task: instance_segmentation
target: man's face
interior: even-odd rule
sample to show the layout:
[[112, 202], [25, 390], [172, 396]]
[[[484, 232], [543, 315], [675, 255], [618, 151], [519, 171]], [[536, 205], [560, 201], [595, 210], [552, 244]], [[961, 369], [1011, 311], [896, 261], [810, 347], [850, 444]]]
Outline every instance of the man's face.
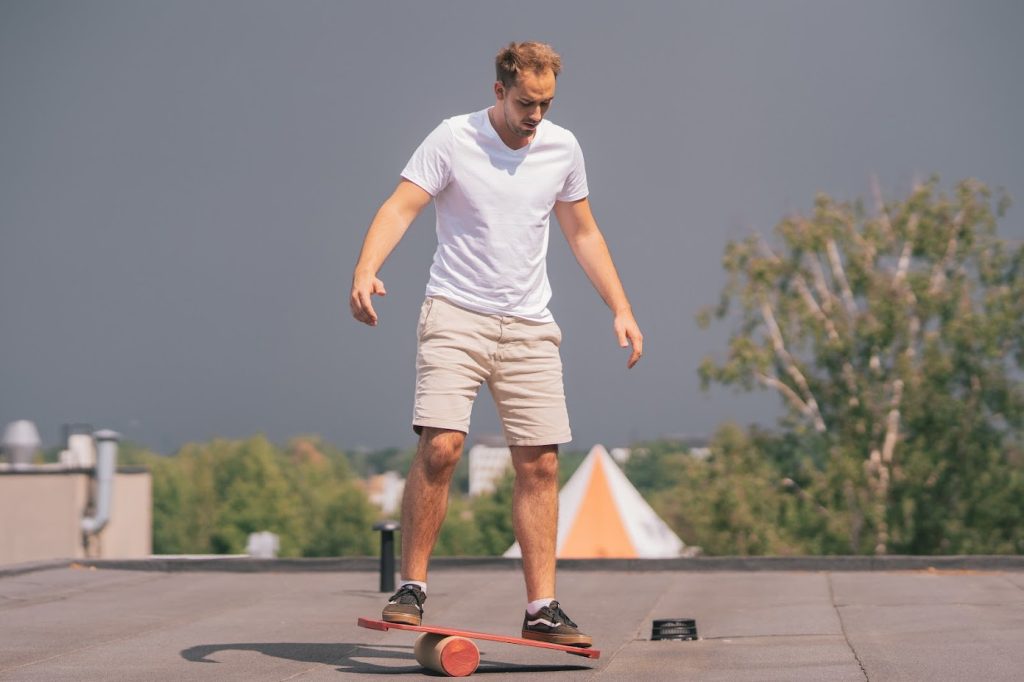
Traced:
[[539, 73], [531, 71], [520, 73], [515, 83], [506, 89], [500, 81], [495, 84], [495, 92], [502, 107], [505, 123], [509, 132], [518, 137], [530, 138], [545, 115], [554, 97], [556, 88], [556, 79], [551, 69]]

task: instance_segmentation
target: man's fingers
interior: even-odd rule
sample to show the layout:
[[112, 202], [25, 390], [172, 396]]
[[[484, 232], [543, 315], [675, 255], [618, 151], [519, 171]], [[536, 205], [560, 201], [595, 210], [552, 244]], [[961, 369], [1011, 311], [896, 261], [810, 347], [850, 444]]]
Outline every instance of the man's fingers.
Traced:
[[624, 348], [632, 346], [632, 350], [627, 361], [627, 367], [631, 368], [636, 365], [642, 355], [643, 349], [643, 336], [634, 320], [630, 319], [617, 319], [614, 324], [614, 328], [620, 347]]
[[630, 369], [635, 366], [642, 356], [643, 352], [643, 337], [637, 328], [636, 330], [632, 330], [629, 336], [632, 347], [632, 352], [628, 361], [627, 366]]
[[372, 325], [376, 325], [378, 318], [372, 304], [371, 297], [367, 294], [363, 293], [361, 296], [361, 301], [365, 317], [364, 321], [368, 324]]
[[372, 295], [386, 296], [386, 290], [382, 281], [376, 277], [368, 278], [357, 275], [353, 277], [353, 285], [350, 297], [350, 306], [354, 319], [374, 327], [379, 320], [372, 304]]
[[376, 325], [378, 319], [375, 311], [372, 305], [370, 295], [364, 291], [358, 291], [353, 294], [351, 306], [354, 317], [359, 321], [372, 326]]

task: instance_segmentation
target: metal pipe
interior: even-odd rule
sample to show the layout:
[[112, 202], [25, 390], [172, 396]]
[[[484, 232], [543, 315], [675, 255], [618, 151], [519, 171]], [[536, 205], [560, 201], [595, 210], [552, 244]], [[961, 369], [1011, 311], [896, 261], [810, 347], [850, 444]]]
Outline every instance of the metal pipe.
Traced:
[[103, 529], [109, 520], [112, 506], [113, 484], [116, 467], [120, 434], [111, 430], [102, 430], [94, 432], [93, 436], [97, 443], [97, 458], [95, 470], [95, 503], [93, 516], [82, 518], [81, 527], [85, 534], [97, 534]]

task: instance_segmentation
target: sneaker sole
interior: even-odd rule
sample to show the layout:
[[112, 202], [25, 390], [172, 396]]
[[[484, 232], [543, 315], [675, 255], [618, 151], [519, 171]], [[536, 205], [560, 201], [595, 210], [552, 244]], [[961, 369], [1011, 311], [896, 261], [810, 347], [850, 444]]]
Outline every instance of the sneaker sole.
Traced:
[[542, 633], [524, 630], [522, 633], [522, 639], [583, 648], [588, 648], [592, 646], [592, 638], [585, 635], [565, 635]]
[[382, 620], [386, 622], [393, 623], [419, 626], [421, 623], [421, 618], [411, 614], [397, 613], [382, 613]]

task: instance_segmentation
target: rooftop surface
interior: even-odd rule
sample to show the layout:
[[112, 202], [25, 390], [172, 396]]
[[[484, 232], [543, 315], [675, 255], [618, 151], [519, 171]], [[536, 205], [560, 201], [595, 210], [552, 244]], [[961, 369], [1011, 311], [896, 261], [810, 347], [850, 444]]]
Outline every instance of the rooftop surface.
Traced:
[[[571, 680], [1021, 680], [1024, 662], [1024, 557], [962, 559], [773, 561], [769, 560], [568, 563], [559, 572], [559, 600], [603, 653], [598, 661], [503, 643], [479, 642], [482, 660], [476, 674], [487, 678]], [[412, 656], [416, 633], [357, 628], [358, 616], [378, 617], [384, 600], [372, 562], [164, 561], [71, 563], [64, 562], [0, 568], [0, 680], [368, 680], [390, 675], [413, 681], [438, 676], [422, 669]], [[503, 634], [517, 635], [525, 599], [517, 562], [436, 561], [430, 580], [425, 623]], [[699, 641], [650, 641], [653, 618], [695, 618]]]

